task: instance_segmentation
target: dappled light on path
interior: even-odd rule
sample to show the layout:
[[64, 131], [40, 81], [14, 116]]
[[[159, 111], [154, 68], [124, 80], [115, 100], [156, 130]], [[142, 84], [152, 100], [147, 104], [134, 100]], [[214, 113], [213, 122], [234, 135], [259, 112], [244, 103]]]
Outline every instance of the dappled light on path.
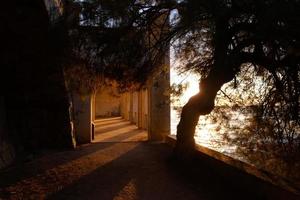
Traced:
[[[121, 156], [134, 149], [141, 144], [136, 141], [143, 141], [147, 140], [147, 131], [139, 129], [133, 124], [118, 117], [114, 117], [95, 121], [95, 137], [94, 144], [86, 147], [80, 147], [73, 151], [62, 152], [48, 156], [48, 159], [42, 158], [34, 162], [39, 163], [39, 166], [29, 163], [29, 168], [32, 166], [38, 169], [28, 169], [32, 174], [27, 177], [20, 178], [20, 180], [16, 180], [13, 184], [2, 187], [1, 180], [0, 183], [0, 193], [4, 193], [13, 199], [21, 199], [31, 197], [29, 198], [38, 199], [45, 198], [46, 196], [59, 191], [99, 168], [106, 165]], [[118, 148], [119, 143], [115, 142], [123, 142], [122, 148]], [[38, 171], [40, 173], [34, 173], [34, 171]], [[131, 187], [132, 183], [127, 186]], [[53, 164], [54, 161], [57, 164]]]
[[[115, 149], [115, 144], [110, 144], [112, 145], [105, 148], [95, 148], [94, 152], [83, 156], [74, 160], [70, 160], [65, 163], [46, 170], [41, 173], [32, 176], [19, 181], [8, 187], [4, 188], [4, 191], [9, 194], [11, 198], [20, 199], [28, 198], [29, 197], [33, 199], [39, 199], [43, 198], [47, 195], [54, 193], [61, 190], [65, 187], [71, 184], [79, 179], [84, 176], [92, 172], [98, 168], [105, 165], [110, 162], [137, 147], [138, 143], [126, 145], [121, 149]], [[57, 159], [68, 159], [63, 157], [63, 152], [53, 156], [57, 157]], [[87, 151], [90, 147], [87, 148], [82, 151]], [[77, 150], [72, 153], [76, 155]], [[47, 163], [44, 163], [46, 168]]]
[[94, 142], [129, 142], [146, 141], [148, 136], [147, 135], [147, 131], [142, 129], [137, 128], [137, 126], [125, 120], [120, 117], [113, 117], [115, 118], [111, 118], [99, 119], [94, 122], [95, 126], [95, 137]]

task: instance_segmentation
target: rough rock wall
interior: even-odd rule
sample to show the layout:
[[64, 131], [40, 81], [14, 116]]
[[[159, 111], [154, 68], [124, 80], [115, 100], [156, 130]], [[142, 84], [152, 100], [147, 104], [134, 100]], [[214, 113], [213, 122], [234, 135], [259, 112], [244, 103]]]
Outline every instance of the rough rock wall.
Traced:
[[69, 106], [60, 57], [63, 53], [64, 41], [64, 33], [60, 27], [50, 27], [48, 15], [43, 0], [13, 0], [11, 1], [6, 1], [5, 5], [0, 8], [2, 26], [0, 30], [2, 50], [0, 62], [1, 68], [1, 81], [0, 85], [4, 101], [5, 109], [7, 139], [14, 148], [19, 156], [18, 152], [37, 153], [43, 148], [72, 147], [70, 121], [68, 108]]
[[8, 134], [6, 127], [6, 120], [4, 98], [3, 96], [0, 96], [0, 169], [10, 165], [14, 161], [15, 157], [15, 152], [14, 148], [10, 142], [9, 143], [8, 138], [7, 134]]

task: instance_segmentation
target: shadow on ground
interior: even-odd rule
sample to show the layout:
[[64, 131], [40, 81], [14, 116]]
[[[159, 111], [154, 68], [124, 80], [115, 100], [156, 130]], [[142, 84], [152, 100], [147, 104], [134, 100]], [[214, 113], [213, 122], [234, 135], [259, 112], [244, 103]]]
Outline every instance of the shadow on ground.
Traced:
[[[122, 199], [126, 200], [135, 199], [145, 199], [154, 200], [158, 199], [169, 200], [220, 199], [277, 199], [276, 197], [268, 198], [258, 190], [255, 186], [256, 180], [247, 181], [229, 173], [228, 177], [219, 171], [223, 170], [210, 165], [204, 160], [199, 160], [187, 163], [178, 162], [171, 159], [172, 149], [164, 143], [134, 142], [116, 142], [114, 143], [96, 143], [86, 146], [74, 151], [57, 153], [58, 154], [49, 155], [51, 166], [42, 166], [48, 164], [37, 161], [23, 165], [23, 172], [26, 175], [21, 176], [12, 169], [9, 173], [11, 177], [7, 176], [5, 181], [0, 174], [2, 184], [0, 190], [0, 199], [87, 199], [91, 200], [96, 199], [106, 200], [113, 199]], [[39, 173], [33, 174], [34, 168], [40, 168]]]
[[[88, 145], [81, 146], [74, 150], [51, 153], [33, 161], [16, 166], [0, 173], [0, 199], [86, 199], [91, 200], [95, 199], [108, 200], [114, 199], [133, 200], [145, 199], [154, 200], [158, 199], [167, 200], [204, 200], [234, 199], [238, 200], [281, 199], [287, 199], [286, 193], [275, 187], [271, 186], [252, 176], [247, 175], [221, 162], [204, 155], [190, 162], [184, 162], [172, 159], [172, 148], [163, 143], [140, 142], [147, 136], [145, 131], [137, 129], [134, 125], [119, 129], [114, 129], [112, 122], [118, 127], [123, 120], [114, 119], [105, 121], [103, 123], [110, 123], [110, 132], [99, 133], [98, 141]], [[288, 195], [288, 200], [300, 198], [292, 198]]]
[[198, 163], [194, 165], [184, 165], [181, 163], [174, 162], [169, 159], [171, 155], [171, 149], [163, 144], [155, 144], [143, 143], [138, 145], [134, 148], [111, 162], [97, 169], [91, 173], [81, 178], [77, 181], [53, 195], [49, 196], [49, 199], [134, 199], [187, 199], [264, 199], [252, 193], [254, 191], [239, 188], [235, 180], [227, 180], [219, 176], [220, 175], [207, 166]]

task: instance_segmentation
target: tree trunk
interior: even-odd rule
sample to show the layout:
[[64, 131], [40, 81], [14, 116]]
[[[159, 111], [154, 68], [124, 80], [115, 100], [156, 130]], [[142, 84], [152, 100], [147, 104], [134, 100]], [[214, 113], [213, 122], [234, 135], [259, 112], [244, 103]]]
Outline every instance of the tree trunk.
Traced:
[[227, 53], [229, 42], [225, 39], [229, 38], [227, 30], [229, 16], [226, 15], [226, 13], [221, 13], [221, 15], [217, 17], [215, 27], [216, 31], [214, 37], [214, 65], [206, 78], [201, 80], [199, 86], [200, 92], [194, 96], [190, 98], [187, 104], [183, 107], [181, 115], [180, 121], [177, 127], [177, 137], [176, 146], [174, 152], [176, 157], [181, 158], [185, 160], [191, 158], [195, 151], [195, 143], [194, 139], [195, 129], [199, 119], [200, 115], [207, 115], [213, 110], [215, 98], [222, 85], [232, 80], [235, 76], [239, 68], [242, 63], [243, 62], [239, 60], [234, 62]]
[[214, 101], [217, 94], [223, 84], [233, 79], [234, 74], [229, 71], [225, 72], [221, 72], [220, 70], [212, 71], [206, 79], [201, 80], [200, 85], [200, 92], [194, 96], [190, 98], [187, 104], [182, 109], [180, 121], [177, 127], [177, 139], [175, 148], [174, 152], [176, 157], [184, 160], [188, 159], [192, 157], [195, 151], [195, 143], [194, 139], [195, 129], [197, 125], [200, 115], [207, 115], [213, 110], [214, 106]]

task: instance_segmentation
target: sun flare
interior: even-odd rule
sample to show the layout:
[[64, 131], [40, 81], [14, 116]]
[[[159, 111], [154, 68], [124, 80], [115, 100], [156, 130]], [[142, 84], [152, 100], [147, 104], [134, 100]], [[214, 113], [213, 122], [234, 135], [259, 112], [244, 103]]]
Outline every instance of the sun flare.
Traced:
[[187, 80], [188, 85], [187, 89], [184, 92], [182, 96], [182, 98], [185, 100], [183, 101], [188, 101], [189, 98], [193, 96], [199, 92], [199, 87], [198, 80], [194, 80], [194, 78], [189, 78], [188, 82]]
[[197, 75], [193, 74], [183, 75], [179, 75], [175, 70], [171, 68], [171, 84], [175, 83], [176, 84], [186, 84], [187, 86], [187, 87], [183, 92], [182, 96], [180, 98], [180, 102], [181, 104], [185, 104], [189, 99], [189, 98], [193, 96], [199, 92], [199, 78]]

